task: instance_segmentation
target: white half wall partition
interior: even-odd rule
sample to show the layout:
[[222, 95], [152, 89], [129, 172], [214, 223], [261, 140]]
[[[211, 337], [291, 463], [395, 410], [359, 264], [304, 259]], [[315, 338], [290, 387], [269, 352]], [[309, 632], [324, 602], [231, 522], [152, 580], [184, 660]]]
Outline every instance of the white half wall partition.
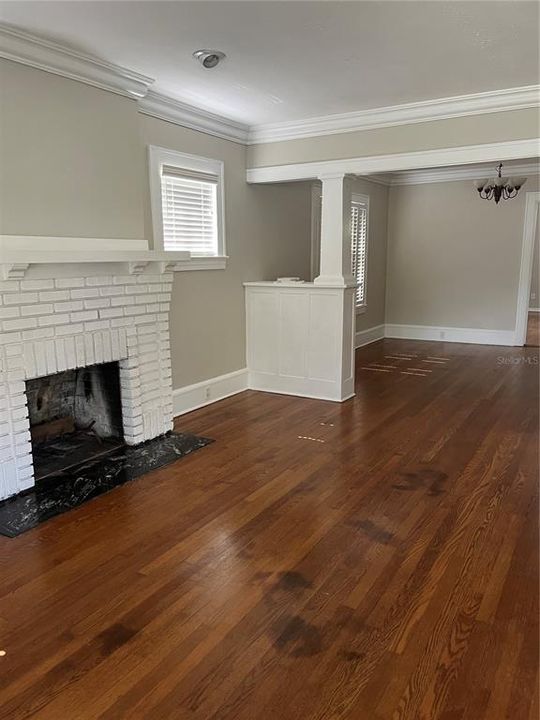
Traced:
[[247, 350], [248, 385], [252, 389], [342, 402], [354, 395], [354, 287], [325, 286], [321, 284], [303, 283], [252, 282], [246, 284]]
[[356, 284], [352, 276], [351, 255], [351, 192], [350, 181], [343, 173], [321, 174], [322, 190], [322, 221], [320, 251], [320, 273], [313, 283], [294, 283], [264, 282], [246, 283], [247, 351], [247, 363], [249, 386], [253, 389], [270, 391], [342, 402], [354, 395], [354, 346], [355, 324], [354, 299]]

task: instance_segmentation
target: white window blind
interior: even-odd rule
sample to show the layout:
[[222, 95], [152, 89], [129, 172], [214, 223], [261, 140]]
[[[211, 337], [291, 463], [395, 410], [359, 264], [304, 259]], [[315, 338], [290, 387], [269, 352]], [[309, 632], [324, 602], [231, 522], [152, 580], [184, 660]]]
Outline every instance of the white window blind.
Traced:
[[218, 255], [218, 224], [217, 201], [218, 175], [165, 166], [162, 170], [161, 186], [164, 249], [170, 251], [189, 251], [194, 256], [210, 257]]
[[364, 305], [366, 301], [366, 279], [367, 257], [367, 204], [353, 201], [351, 208], [351, 227], [352, 249], [352, 274], [358, 284], [356, 292], [356, 305]]

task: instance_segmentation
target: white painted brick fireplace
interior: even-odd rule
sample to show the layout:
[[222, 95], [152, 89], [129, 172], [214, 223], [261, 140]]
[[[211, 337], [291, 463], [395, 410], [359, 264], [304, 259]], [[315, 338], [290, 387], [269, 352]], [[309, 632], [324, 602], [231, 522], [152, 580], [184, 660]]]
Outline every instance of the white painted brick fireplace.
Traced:
[[171, 366], [169, 339], [169, 311], [174, 264], [169, 256], [168, 261], [110, 262], [36, 265], [33, 274], [27, 272], [30, 262], [21, 271], [16, 264], [0, 265], [6, 280], [0, 280], [0, 500], [18, 493], [34, 485], [32, 450], [26, 396], [26, 380], [101, 363], [118, 361], [119, 367], [124, 434], [126, 443], [135, 445], [170, 431], [173, 420]]

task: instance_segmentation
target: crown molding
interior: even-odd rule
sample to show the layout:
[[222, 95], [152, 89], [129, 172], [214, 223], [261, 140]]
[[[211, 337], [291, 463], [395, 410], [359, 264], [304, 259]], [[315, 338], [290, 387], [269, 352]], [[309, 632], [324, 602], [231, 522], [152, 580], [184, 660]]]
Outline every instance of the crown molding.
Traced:
[[154, 79], [5, 24], [0, 23], [0, 57], [125, 96], [138, 99], [139, 112], [185, 127], [239, 143], [248, 145], [291, 140], [452, 118], [536, 107], [540, 105], [540, 85], [534, 85], [412, 103], [355, 112], [310, 118], [303, 120], [250, 126], [149, 90]]
[[139, 112], [143, 114], [161, 119], [184, 127], [242, 144], [246, 143], [248, 136], [248, 126], [238, 122], [192, 106], [154, 92], [149, 92], [138, 104]]
[[445, 119], [536, 107], [540, 106], [540, 85], [527, 86], [423, 101], [354, 112], [316, 117], [290, 122], [263, 124], [251, 127], [247, 144], [260, 144], [344, 133]]
[[7, 25], [0, 24], [0, 57], [102, 89], [133, 98], [143, 97], [154, 80], [131, 70], [109, 63]]
[[491, 163], [510, 160], [519, 160], [539, 156], [540, 138], [506, 141], [492, 143], [390, 154], [340, 159], [248, 168], [246, 172], [247, 183], [268, 183], [318, 179], [323, 175], [330, 173], [342, 173], [362, 176], [369, 180], [372, 175], [380, 182], [386, 173], [413, 170], [419, 168], [431, 169], [459, 165], [470, 165], [482, 163]]
[[[493, 165], [479, 165], [469, 168], [449, 168], [417, 170], [409, 172], [401, 172], [385, 175], [360, 176], [364, 179], [388, 186], [398, 186], [480, 179], [494, 176], [497, 172]], [[515, 177], [523, 176], [528, 177], [540, 175], [540, 162], [510, 166], [502, 173], [506, 177]]]

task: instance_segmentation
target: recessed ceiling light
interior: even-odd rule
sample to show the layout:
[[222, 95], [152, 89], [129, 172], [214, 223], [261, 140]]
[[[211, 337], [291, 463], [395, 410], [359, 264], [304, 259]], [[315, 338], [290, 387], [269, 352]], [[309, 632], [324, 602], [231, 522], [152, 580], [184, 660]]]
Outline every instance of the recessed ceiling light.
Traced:
[[201, 49], [194, 52], [193, 57], [197, 59], [201, 64], [204, 68], [209, 69], [216, 67], [226, 56], [223, 52], [216, 50]]

